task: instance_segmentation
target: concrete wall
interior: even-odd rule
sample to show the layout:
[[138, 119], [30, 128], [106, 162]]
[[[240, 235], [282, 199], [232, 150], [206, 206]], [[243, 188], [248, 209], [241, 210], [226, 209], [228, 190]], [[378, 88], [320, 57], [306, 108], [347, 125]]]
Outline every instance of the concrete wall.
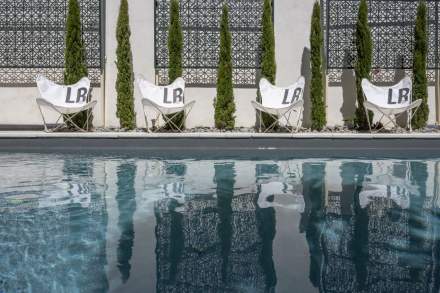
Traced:
[[[309, 42], [310, 22], [314, 0], [276, 0], [274, 6], [276, 42], [277, 85], [290, 85], [301, 75], [306, 76], [306, 89], [310, 82], [310, 55]], [[106, 2], [105, 71], [105, 77], [101, 89], [94, 89], [94, 96], [99, 102], [94, 114], [94, 126], [119, 127], [119, 121], [116, 115], [116, 96], [115, 85], [117, 72], [115, 62], [116, 41], [115, 34], [120, 0]], [[155, 81], [154, 56], [154, 0], [129, 0], [131, 33], [131, 41], [135, 74], [142, 74], [151, 81]], [[39, 112], [34, 100], [38, 93], [35, 88], [0, 88], [0, 94], [3, 102], [0, 108], [0, 124], [40, 124], [41, 120]], [[353, 71], [345, 70], [342, 76], [342, 86], [327, 85], [327, 118], [329, 126], [344, 125], [344, 119], [353, 118], [355, 96]], [[187, 101], [195, 100], [196, 104], [187, 122], [187, 127], [205, 126], [214, 127], [214, 98], [216, 94], [215, 88], [188, 88], [186, 92]], [[255, 112], [249, 102], [256, 99], [256, 89], [235, 89], [236, 113], [236, 125], [247, 127], [255, 126]], [[142, 97], [135, 86], [135, 104], [136, 118], [138, 127], [144, 127], [145, 123], [140, 101]], [[429, 88], [429, 103], [431, 111], [429, 120], [431, 124], [435, 123], [436, 112], [435, 91], [433, 86]], [[305, 125], [307, 126], [310, 119], [310, 92], [306, 90], [305, 95]]]
[[[310, 77], [308, 62], [310, 52], [307, 47], [311, 13], [314, 1], [276, 0], [274, 8], [276, 40], [276, 58], [278, 66], [277, 83], [281, 85], [290, 85], [302, 74]], [[132, 45], [134, 68], [136, 74], [142, 73], [147, 79], [155, 80], [154, 59], [154, 0], [131, 0], [130, 4], [130, 21], [132, 33]], [[117, 127], [119, 122], [115, 114], [116, 97], [115, 86], [116, 76], [115, 55], [116, 45], [115, 34], [117, 17], [119, 6], [119, 1], [107, 2], [106, 68], [106, 126]], [[188, 118], [187, 127], [205, 126], [214, 127], [214, 99], [216, 95], [216, 88], [187, 88], [186, 93], [186, 101], [196, 101], [192, 114]], [[234, 89], [236, 108], [236, 127], [251, 127], [255, 125], [256, 116], [250, 102], [256, 99], [256, 89]], [[137, 123], [138, 127], [144, 127], [145, 123], [140, 102], [141, 98], [139, 91], [135, 87], [135, 104], [137, 115]]]
[[[36, 87], [23, 87], [19, 88], [13, 87], [7, 87], [1, 88], [0, 86], [0, 95], [1, 99], [0, 110], [0, 127], [3, 125], [14, 125], [12, 126], [21, 125], [42, 125], [42, 120], [41, 115], [35, 100], [39, 95], [38, 91]], [[98, 104], [95, 109], [94, 114], [94, 125], [99, 126], [103, 125], [103, 113], [102, 104]], [[46, 123], [55, 123], [58, 117], [57, 113], [51, 109], [43, 108], [43, 112], [45, 113]], [[92, 99], [102, 101], [102, 93], [101, 88], [94, 88], [92, 94]]]

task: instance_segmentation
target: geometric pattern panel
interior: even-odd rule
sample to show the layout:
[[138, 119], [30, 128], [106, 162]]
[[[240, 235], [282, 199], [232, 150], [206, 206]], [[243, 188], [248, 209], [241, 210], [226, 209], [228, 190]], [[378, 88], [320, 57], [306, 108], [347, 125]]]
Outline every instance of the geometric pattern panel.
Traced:
[[[369, 24], [371, 29], [373, 42], [373, 69], [412, 69], [413, 55], [413, 45], [415, 21], [419, 0], [369, 0]], [[321, 0], [324, 13], [324, 24], [326, 32], [327, 68], [334, 69], [353, 68], [356, 60], [355, 31], [359, 4], [360, 0]], [[427, 63], [428, 69], [439, 69], [439, 30], [440, 2], [436, 0], [428, 0], [428, 52]]]
[[[219, 30], [223, 1], [217, 0], [180, 0], [180, 17], [183, 34], [183, 57], [184, 77], [188, 86], [216, 86], [219, 49]], [[232, 37], [232, 56], [234, 71], [234, 86], [239, 87], [255, 87], [260, 66], [261, 22], [263, 7], [263, 0], [226, 0], [229, 10], [229, 24]], [[168, 35], [170, 0], [156, 0], [155, 9], [155, 66], [159, 84], [164, 84], [168, 83], [167, 71], [168, 67]]]
[[[65, 39], [65, 29], [67, 6], [68, 0], [0, 0], [0, 85], [4, 86], [13, 85], [30, 85], [34, 84], [36, 74], [43, 73], [48, 75], [57, 81], [62, 82], [63, 78]], [[102, 63], [102, 53], [101, 16], [102, 0], [80, 0], [81, 15], [83, 38], [86, 48], [86, 58], [92, 81], [95, 85], [100, 82], [100, 71]]]
[[[413, 76], [412, 69], [373, 69], [370, 74], [371, 82], [378, 83], [384, 85], [390, 85], [394, 84], [403, 78], [405, 75], [411, 77]], [[349, 77], [350, 82], [354, 82], [354, 74], [353, 69], [327, 69], [327, 78], [330, 86], [341, 86], [345, 83], [344, 78], [344, 72], [349, 71]], [[436, 70], [430, 69], [426, 73], [429, 86], [435, 86], [436, 78]]]

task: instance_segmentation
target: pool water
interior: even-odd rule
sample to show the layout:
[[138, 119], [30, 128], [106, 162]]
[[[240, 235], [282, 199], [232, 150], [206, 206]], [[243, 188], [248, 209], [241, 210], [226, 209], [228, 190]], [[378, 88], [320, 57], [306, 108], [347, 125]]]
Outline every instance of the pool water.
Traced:
[[409, 161], [393, 160], [289, 160], [281, 161], [223, 160], [169, 160], [110, 156], [14, 154], [0, 154], [0, 293], [38, 292], [298, 292], [440, 292], [440, 160]]

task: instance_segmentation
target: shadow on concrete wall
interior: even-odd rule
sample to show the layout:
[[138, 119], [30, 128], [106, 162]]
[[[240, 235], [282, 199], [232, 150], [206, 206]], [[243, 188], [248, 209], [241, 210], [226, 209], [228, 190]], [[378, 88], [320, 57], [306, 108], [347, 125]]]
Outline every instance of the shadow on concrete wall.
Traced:
[[[396, 69], [394, 75], [394, 80], [393, 84], [395, 84], [399, 82], [405, 77], [405, 73], [404, 69]], [[396, 121], [399, 125], [403, 127], [406, 126], [408, 118], [407, 114], [403, 114], [405, 115], [400, 115], [396, 120]], [[403, 67], [403, 64], [402, 65], [401, 63], [402, 67]], [[403, 61], [403, 57], [402, 59]], [[402, 64], [403, 62], [402, 60]]]
[[311, 72], [311, 53], [309, 48], [305, 47], [304, 47], [302, 55], [301, 66], [301, 74], [305, 79], [305, 87], [303, 99], [304, 99], [304, 118], [303, 127], [311, 127], [311, 105], [310, 94]]
[[343, 101], [342, 106], [340, 110], [344, 121], [344, 125], [350, 126], [355, 114], [356, 106], [356, 81], [354, 71], [353, 69], [343, 69], [341, 77], [341, 85], [342, 89]]

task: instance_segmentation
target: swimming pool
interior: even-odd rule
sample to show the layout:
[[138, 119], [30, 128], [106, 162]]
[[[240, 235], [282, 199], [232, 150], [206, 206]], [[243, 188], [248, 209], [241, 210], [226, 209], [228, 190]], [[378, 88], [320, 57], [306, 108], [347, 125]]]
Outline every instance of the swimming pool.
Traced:
[[438, 292], [440, 284], [440, 159], [409, 160], [393, 159], [370, 160], [340, 159], [285, 159], [281, 160], [221, 159], [156, 159], [139, 156], [2, 153], [0, 157], [0, 292], [294, 292]]

